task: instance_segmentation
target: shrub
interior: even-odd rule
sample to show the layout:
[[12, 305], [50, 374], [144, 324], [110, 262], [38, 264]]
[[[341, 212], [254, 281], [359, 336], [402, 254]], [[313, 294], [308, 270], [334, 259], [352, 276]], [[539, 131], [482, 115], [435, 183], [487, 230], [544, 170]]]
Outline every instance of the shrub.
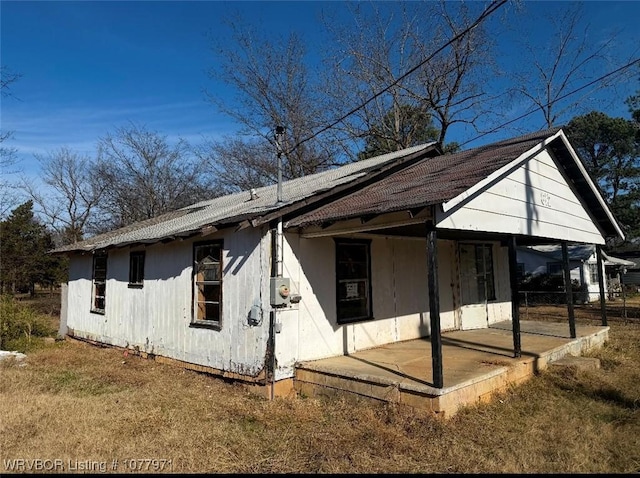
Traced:
[[[564, 279], [562, 275], [544, 273], [546, 274], [528, 275], [521, 280], [518, 286], [519, 292], [528, 292], [529, 303], [550, 304], [562, 304], [566, 303], [566, 294], [564, 291]], [[584, 301], [584, 292], [577, 280], [572, 280], [571, 285], [573, 296], [573, 302], [576, 303]]]
[[0, 299], [0, 350], [7, 350], [25, 352], [30, 348], [39, 342], [38, 338], [50, 336], [55, 332], [52, 328], [48, 319], [35, 311], [30, 307], [19, 302], [12, 295], [3, 295]]

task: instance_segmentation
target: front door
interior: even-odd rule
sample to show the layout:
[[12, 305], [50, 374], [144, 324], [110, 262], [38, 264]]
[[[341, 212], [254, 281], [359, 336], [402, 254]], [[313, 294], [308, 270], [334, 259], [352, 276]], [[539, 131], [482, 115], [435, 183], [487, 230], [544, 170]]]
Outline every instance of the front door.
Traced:
[[461, 330], [484, 328], [488, 327], [488, 301], [495, 299], [492, 244], [462, 243], [459, 246], [460, 268], [461, 304]]

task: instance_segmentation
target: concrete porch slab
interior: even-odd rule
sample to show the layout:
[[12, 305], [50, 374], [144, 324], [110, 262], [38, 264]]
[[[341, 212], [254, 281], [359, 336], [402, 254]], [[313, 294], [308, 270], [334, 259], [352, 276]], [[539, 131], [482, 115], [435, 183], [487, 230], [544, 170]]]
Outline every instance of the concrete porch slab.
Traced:
[[431, 344], [428, 338], [399, 342], [357, 352], [353, 354], [300, 363], [296, 367], [294, 386], [297, 392], [308, 396], [352, 394], [373, 399], [404, 404], [450, 416], [462, 406], [490, 399], [493, 394], [530, 377], [550, 364], [566, 356], [579, 356], [589, 350], [600, 347], [608, 340], [609, 327], [577, 325], [577, 338], [570, 338], [568, 323], [521, 321], [521, 339], [522, 357], [513, 358], [512, 324], [509, 320], [494, 324], [485, 329], [447, 332], [442, 334], [442, 352], [444, 388], [433, 387], [432, 379]]

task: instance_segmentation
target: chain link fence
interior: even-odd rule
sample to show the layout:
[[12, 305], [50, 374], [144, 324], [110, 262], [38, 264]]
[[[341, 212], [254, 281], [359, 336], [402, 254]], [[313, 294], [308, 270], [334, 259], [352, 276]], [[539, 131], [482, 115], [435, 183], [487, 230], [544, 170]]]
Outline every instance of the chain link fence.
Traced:
[[[528, 290], [519, 292], [519, 311], [521, 320], [531, 320], [568, 319], [567, 294], [564, 290], [553, 291], [545, 290]], [[608, 294], [605, 298], [605, 308], [607, 319], [640, 320], [640, 294], [635, 290], [621, 290]], [[590, 319], [600, 321], [602, 312], [599, 293], [574, 290], [571, 295], [576, 319]]]

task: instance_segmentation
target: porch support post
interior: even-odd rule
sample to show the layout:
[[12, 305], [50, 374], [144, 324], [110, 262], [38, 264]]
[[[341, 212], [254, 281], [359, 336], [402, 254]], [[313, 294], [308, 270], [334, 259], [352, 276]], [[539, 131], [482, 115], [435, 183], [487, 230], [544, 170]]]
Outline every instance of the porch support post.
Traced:
[[573, 293], [570, 274], [568, 255], [567, 241], [562, 241], [562, 253], [564, 276], [564, 280], [566, 295], [570, 332], [570, 338], [576, 338], [575, 317], [573, 303]]
[[437, 234], [434, 226], [430, 221], [427, 225], [427, 248], [429, 309], [430, 313], [430, 335], [432, 359], [432, 365], [433, 383], [436, 388], [443, 388], [443, 374], [442, 351], [441, 328], [440, 322], [439, 303], [438, 274], [437, 247]]
[[514, 352], [514, 357], [521, 357], [521, 338], [519, 312], [519, 296], [517, 274], [517, 264], [516, 237], [512, 236], [508, 242], [508, 247], [509, 269], [511, 293], [512, 313], [512, 323]]
[[598, 279], [600, 299], [601, 313], [602, 325], [607, 327], [608, 323], [606, 313], [605, 293], [604, 286], [603, 262], [602, 257], [602, 250], [601, 245], [597, 244], [596, 247], [597, 262], [598, 274]]

